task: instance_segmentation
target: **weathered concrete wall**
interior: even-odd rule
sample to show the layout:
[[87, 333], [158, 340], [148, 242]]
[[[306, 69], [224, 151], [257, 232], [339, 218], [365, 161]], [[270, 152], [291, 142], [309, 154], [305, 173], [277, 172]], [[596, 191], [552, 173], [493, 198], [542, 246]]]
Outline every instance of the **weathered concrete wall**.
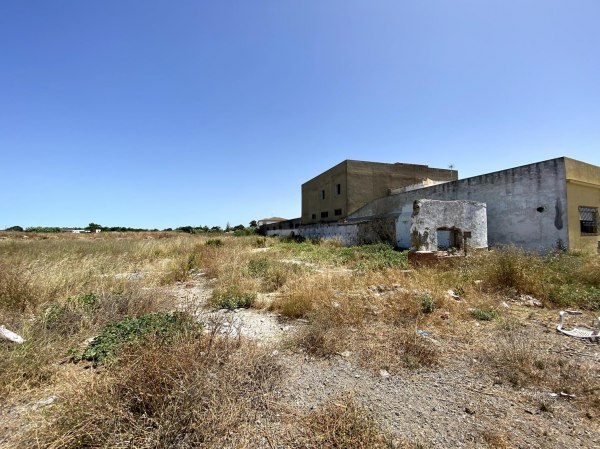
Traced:
[[369, 220], [368, 222], [360, 223], [358, 225], [358, 239], [360, 244], [384, 243], [388, 243], [391, 245], [395, 245], [396, 241], [396, 236], [395, 219], [391, 218], [381, 218], [379, 219]]
[[292, 234], [292, 233], [295, 235], [299, 235], [298, 230], [290, 229], [276, 229], [272, 230], [267, 230], [265, 231], [265, 235], [270, 236], [288, 236]]
[[295, 231], [295, 235], [300, 235], [306, 238], [318, 238], [329, 239], [333, 238], [338, 239], [341, 244], [346, 246], [357, 245], [361, 243], [359, 237], [359, 224], [319, 224], [315, 225], [303, 226]]
[[448, 230], [453, 237], [448, 241], [443, 242], [444, 246], [455, 246], [462, 249], [464, 232], [470, 232], [471, 236], [466, 243], [469, 248], [487, 248], [487, 226], [486, 205], [480, 202], [470, 201], [452, 201], [426, 200], [415, 200], [413, 204], [411, 235], [412, 249], [422, 251], [438, 251], [438, 229]]
[[438, 185], [377, 199], [367, 204], [348, 217], [349, 221], [358, 220], [363, 221], [369, 217], [384, 216], [396, 218], [397, 246], [402, 247], [411, 246], [405, 236], [410, 234], [410, 218], [412, 214], [412, 201], [419, 199], [458, 200], [478, 201], [487, 204], [488, 245], [492, 246], [506, 244], [514, 244], [529, 250], [542, 251], [555, 247], [560, 242], [566, 245], [568, 241], [567, 227], [565, 165], [563, 157], [551, 160]]

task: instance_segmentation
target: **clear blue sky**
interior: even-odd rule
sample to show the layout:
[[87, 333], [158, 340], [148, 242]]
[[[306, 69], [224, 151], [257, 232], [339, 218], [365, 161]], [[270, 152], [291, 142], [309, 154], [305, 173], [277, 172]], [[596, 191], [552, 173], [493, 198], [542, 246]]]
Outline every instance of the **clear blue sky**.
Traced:
[[1, 0], [0, 5], [0, 226], [83, 226], [92, 221], [106, 226], [159, 227], [238, 224], [267, 216], [300, 216], [300, 184], [344, 159], [420, 163], [444, 168], [453, 163], [463, 178], [564, 155], [600, 166], [600, 0], [544, 0], [284, 1], [125, 1]]

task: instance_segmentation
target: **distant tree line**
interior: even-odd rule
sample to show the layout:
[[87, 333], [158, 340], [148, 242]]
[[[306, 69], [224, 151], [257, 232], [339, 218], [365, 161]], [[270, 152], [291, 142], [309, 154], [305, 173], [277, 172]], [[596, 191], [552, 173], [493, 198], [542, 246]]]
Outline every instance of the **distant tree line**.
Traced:
[[[252, 235], [257, 233], [257, 222], [254, 220], [249, 223], [249, 226], [239, 225], [231, 227], [228, 223], [224, 230], [219, 226], [184, 226], [176, 228], [174, 231], [193, 234], [212, 233], [233, 232], [235, 236]], [[119, 226], [113, 227], [106, 227], [92, 222], [82, 230], [93, 232], [98, 230], [104, 232], [159, 232], [159, 229], [151, 229], [124, 227]], [[7, 231], [45, 233], [56, 233], [74, 230], [79, 228], [43, 227], [30, 227], [24, 228], [20, 226], [12, 226], [4, 230]], [[161, 231], [173, 231], [172, 228], [166, 228]]]

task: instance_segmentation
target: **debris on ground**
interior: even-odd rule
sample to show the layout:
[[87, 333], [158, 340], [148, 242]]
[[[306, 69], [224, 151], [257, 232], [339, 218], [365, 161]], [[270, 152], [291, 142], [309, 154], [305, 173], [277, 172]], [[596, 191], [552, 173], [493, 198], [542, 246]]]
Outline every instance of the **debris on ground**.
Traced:
[[596, 341], [600, 340], [600, 316], [597, 320], [597, 327], [593, 328], [586, 326], [579, 325], [574, 327], [570, 330], [564, 329], [564, 320], [566, 315], [575, 314], [579, 313], [572, 313], [572, 311], [559, 311], [559, 322], [556, 328], [558, 332], [562, 333], [569, 336], [576, 338], [584, 339], [588, 339], [592, 341]]
[[0, 325], [0, 336], [6, 339], [15, 343], [20, 344], [24, 343], [25, 340], [19, 335], [7, 329], [4, 325]]

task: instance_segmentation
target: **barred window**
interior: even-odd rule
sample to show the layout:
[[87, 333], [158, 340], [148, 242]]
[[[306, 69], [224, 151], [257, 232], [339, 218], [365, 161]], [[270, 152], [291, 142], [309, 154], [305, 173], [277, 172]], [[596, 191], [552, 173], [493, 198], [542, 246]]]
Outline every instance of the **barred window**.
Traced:
[[334, 215], [337, 216], [341, 216], [342, 214], [342, 209], [335, 209], [334, 211]]
[[594, 207], [589, 207], [579, 206], [580, 224], [581, 235], [598, 235], [598, 208]]
[[328, 213], [326, 210], [325, 212], [321, 212], [321, 218], [328, 218]]

